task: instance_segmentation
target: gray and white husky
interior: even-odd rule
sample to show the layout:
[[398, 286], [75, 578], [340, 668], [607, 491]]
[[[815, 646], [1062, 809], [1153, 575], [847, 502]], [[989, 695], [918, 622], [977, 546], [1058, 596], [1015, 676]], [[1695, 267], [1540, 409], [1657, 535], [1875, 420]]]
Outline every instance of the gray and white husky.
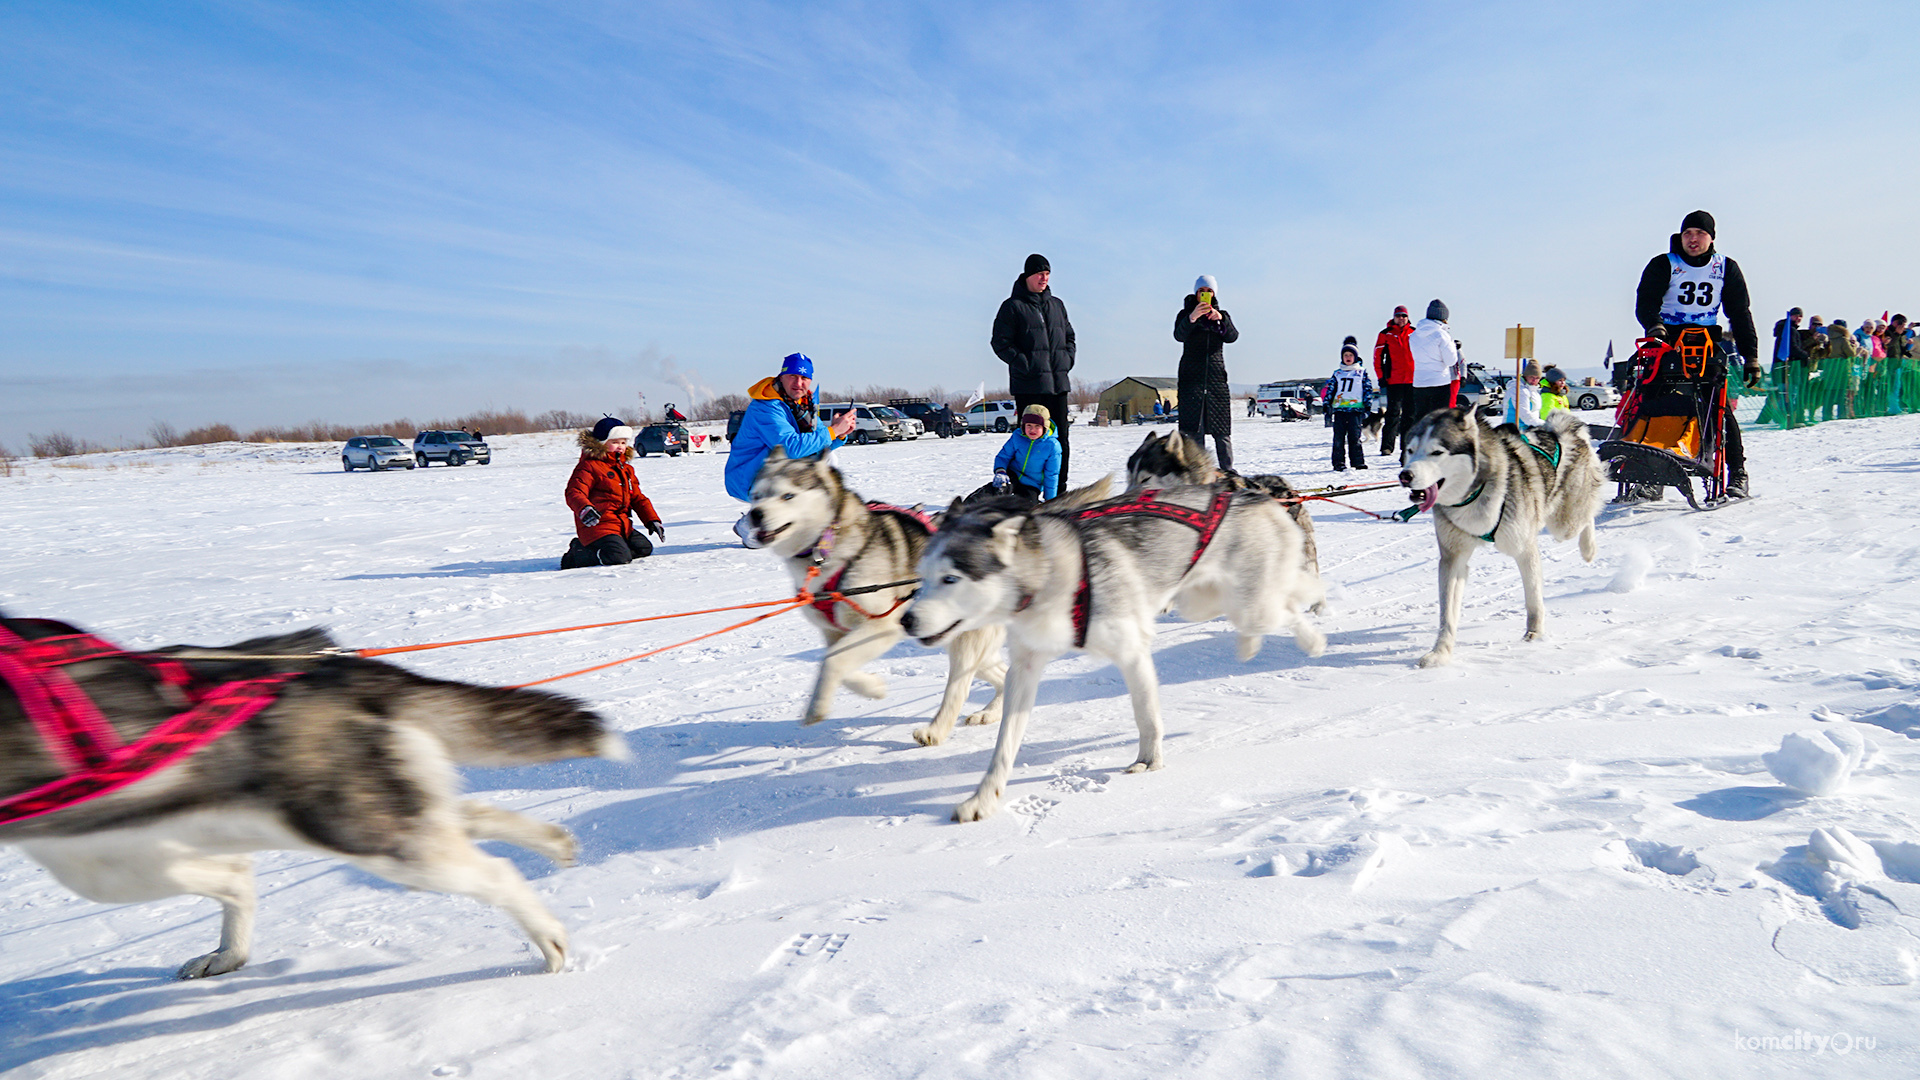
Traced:
[[[869, 698], [884, 698], [887, 684], [879, 676], [858, 670], [903, 639], [900, 603], [913, 593], [914, 568], [930, 537], [929, 525], [905, 511], [869, 507], [823, 457], [793, 459], [775, 447], [755, 479], [748, 519], [758, 542], [784, 562], [796, 586], [816, 593], [897, 582], [894, 587], [857, 596], [854, 604], [822, 602], [802, 610], [825, 639], [826, 649], [802, 723], [811, 725], [828, 719], [835, 693], [843, 685]], [[1005, 633], [996, 627], [955, 637], [946, 644], [949, 668], [945, 692], [932, 722], [912, 732], [921, 745], [938, 745], [951, 734], [976, 676], [988, 682], [996, 692], [986, 708], [965, 717], [967, 725], [998, 722], [1005, 665], [998, 657]]]
[[[1275, 474], [1244, 476], [1236, 472], [1220, 469], [1213, 454], [1184, 432], [1172, 431], [1163, 434], [1149, 433], [1127, 461], [1128, 491], [1184, 485], [1222, 484], [1232, 490], [1263, 491], [1279, 500], [1301, 530], [1305, 563], [1312, 575], [1318, 579], [1317, 545], [1312, 520], [1298, 492], [1285, 477]], [[1312, 608], [1317, 613], [1325, 613], [1325, 603], [1321, 601]]]
[[990, 502], [950, 512], [919, 562], [921, 589], [902, 621], [906, 631], [930, 646], [956, 635], [1005, 626], [1009, 647], [1005, 716], [990, 766], [975, 794], [955, 808], [954, 820], [975, 821], [996, 812], [1033, 709], [1041, 674], [1048, 661], [1070, 650], [1084, 650], [1114, 662], [1129, 687], [1139, 738], [1138, 755], [1128, 772], [1158, 769], [1163, 765], [1158, 682], [1151, 651], [1155, 619], [1172, 602], [1183, 617], [1200, 622], [1224, 614], [1238, 631], [1240, 659], [1252, 659], [1264, 635], [1290, 626], [1307, 655], [1320, 655], [1326, 639], [1301, 611], [1321, 597], [1320, 583], [1303, 569], [1301, 531], [1281, 505], [1264, 493], [1223, 491], [1216, 486], [1182, 486], [1159, 491], [1151, 499], [1165, 514], [1133, 510], [1144, 500], [1138, 493], [1079, 508]]
[[1415, 423], [1404, 442], [1405, 467], [1398, 477], [1421, 510], [1433, 509], [1439, 553], [1440, 630], [1434, 648], [1418, 661], [1422, 668], [1451, 662], [1470, 559], [1484, 541], [1516, 560], [1523, 580], [1527, 618], [1524, 641], [1543, 635], [1545, 619], [1539, 537], [1543, 526], [1559, 542], [1578, 536], [1581, 556], [1590, 563], [1596, 555], [1595, 519], [1602, 505], [1605, 479], [1584, 422], [1565, 409], [1550, 414], [1544, 427], [1522, 431], [1513, 425], [1487, 426], [1465, 409], [1436, 410]]
[[[595, 755], [623, 760], [626, 744], [580, 703], [543, 691], [483, 687], [425, 678], [379, 661], [347, 657], [294, 661], [221, 658], [226, 655], [306, 654], [334, 644], [322, 631], [250, 640], [226, 649], [166, 649], [202, 687], [298, 670], [268, 707], [188, 756], [120, 789], [52, 812], [0, 825], [0, 842], [15, 844], [74, 892], [102, 903], [132, 903], [191, 893], [215, 899], [224, 909], [219, 947], [180, 968], [181, 978], [223, 974], [243, 966], [250, 955], [256, 901], [250, 851], [285, 849], [318, 851], [405, 886], [471, 896], [511, 914], [555, 972], [567, 962], [567, 934], [509, 861], [482, 853], [474, 840], [504, 840], [568, 866], [576, 846], [567, 830], [460, 796], [455, 764], [505, 766]], [[122, 741], [132, 743], [186, 706], [179, 689], [136, 660], [109, 656], [59, 668], [92, 702]], [[11, 797], [60, 779], [66, 772], [5, 681], [0, 681], [0, 797]], [[34, 620], [8, 620], [9, 629], [30, 641], [71, 629]]]

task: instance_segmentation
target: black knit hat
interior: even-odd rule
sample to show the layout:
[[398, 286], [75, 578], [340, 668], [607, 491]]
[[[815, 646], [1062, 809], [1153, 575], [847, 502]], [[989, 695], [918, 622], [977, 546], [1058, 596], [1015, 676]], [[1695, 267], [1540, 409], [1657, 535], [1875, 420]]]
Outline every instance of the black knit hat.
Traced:
[[1050, 272], [1050, 264], [1046, 257], [1037, 253], [1029, 255], [1026, 260], [1023, 276], [1028, 276], [1042, 272]]
[[1684, 217], [1679, 230], [1683, 233], [1689, 229], [1698, 228], [1708, 233], [1710, 237], [1717, 237], [1715, 222], [1711, 214], [1704, 210], [1695, 210]]
[[1450, 312], [1447, 306], [1440, 300], [1436, 298], [1430, 302], [1426, 310], [1426, 319], [1444, 322], [1449, 320]]

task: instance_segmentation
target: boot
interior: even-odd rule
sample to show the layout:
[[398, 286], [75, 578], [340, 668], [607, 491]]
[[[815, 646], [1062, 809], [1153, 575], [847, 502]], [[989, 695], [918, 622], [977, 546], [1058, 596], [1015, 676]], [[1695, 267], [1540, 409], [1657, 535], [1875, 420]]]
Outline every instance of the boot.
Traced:
[[1748, 478], [1744, 469], [1732, 473], [1724, 491], [1725, 497], [1743, 499], [1749, 497]]

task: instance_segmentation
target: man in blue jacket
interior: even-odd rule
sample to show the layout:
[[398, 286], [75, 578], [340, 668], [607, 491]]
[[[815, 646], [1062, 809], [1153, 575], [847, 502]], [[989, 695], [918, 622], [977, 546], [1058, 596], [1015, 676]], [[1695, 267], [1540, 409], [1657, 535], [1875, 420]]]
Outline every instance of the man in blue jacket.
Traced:
[[[742, 501], [750, 501], [753, 482], [773, 447], [781, 447], [789, 458], [812, 457], [842, 444], [858, 420], [854, 410], [843, 411], [826, 428], [819, 427], [813, 389], [814, 364], [804, 353], [786, 355], [779, 374], [756, 382], [749, 390], [750, 403], [742, 419], [740, 428], [730, 447], [724, 477], [727, 494]], [[733, 529], [746, 547], [757, 547], [744, 512]]]

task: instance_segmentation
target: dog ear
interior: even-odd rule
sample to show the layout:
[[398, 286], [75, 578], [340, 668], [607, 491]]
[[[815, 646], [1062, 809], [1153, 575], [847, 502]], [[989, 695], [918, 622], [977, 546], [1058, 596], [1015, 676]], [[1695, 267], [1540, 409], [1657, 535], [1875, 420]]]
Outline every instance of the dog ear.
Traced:
[[955, 496], [945, 511], [946, 515], [954, 515], [960, 513], [964, 507], [964, 499], [959, 496]]
[[785, 452], [783, 447], [776, 445], [769, 452], [763, 462], [763, 467], [788, 460], [788, 456]]
[[996, 524], [992, 530], [992, 550], [1002, 563], [1011, 563], [1016, 548], [1018, 535], [1029, 519], [1026, 515], [1014, 515]]

